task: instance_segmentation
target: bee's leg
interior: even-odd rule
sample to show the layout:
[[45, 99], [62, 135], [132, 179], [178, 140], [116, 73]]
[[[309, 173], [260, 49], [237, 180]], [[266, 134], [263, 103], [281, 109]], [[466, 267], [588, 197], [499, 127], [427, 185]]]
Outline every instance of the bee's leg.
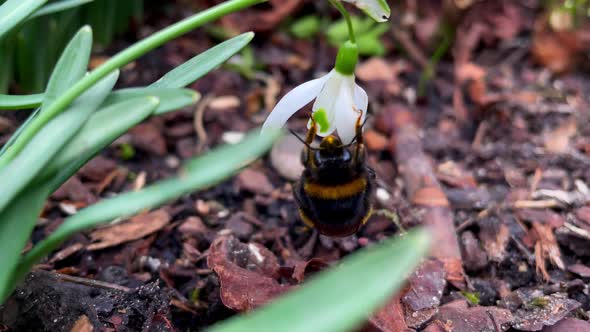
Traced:
[[355, 126], [356, 135], [355, 133], [356, 143], [353, 158], [355, 165], [358, 166], [364, 165], [364, 153], [365, 155], [364, 142], [362, 132], [363, 123], [362, 122], [363, 111], [355, 108], [356, 111], [360, 113], [359, 114]]
[[313, 116], [310, 117], [311, 125], [311, 126], [308, 131], [306, 137], [305, 142], [309, 145], [313, 142], [317, 133], [317, 124]]
[[302, 161], [303, 165], [308, 166], [312, 166], [313, 161], [312, 154], [309, 148], [309, 147], [313, 142], [317, 133], [317, 124], [313, 117], [314, 116], [310, 117], [311, 125], [306, 135], [305, 141], [306, 145], [303, 149], [302, 154]]

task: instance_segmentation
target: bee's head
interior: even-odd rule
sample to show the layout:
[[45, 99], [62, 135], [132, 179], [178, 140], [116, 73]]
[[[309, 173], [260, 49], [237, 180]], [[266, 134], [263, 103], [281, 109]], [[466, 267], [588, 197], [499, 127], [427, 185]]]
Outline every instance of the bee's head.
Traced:
[[323, 138], [320, 144], [320, 149], [326, 152], [331, 153], [335, 152], [338, 150], [343, 148], [342, 142], [341, 141], [338, 137], [331, 135], [330, 135]]
[[318, 149], [314, 151], [313, 157], [314, 159], [314, 164], [321, 169], [329, 169], [346, 167], [351, 159], [351, 153], [342, 143], [338, 137], [330, 135], [324, 138], [321, 142]]

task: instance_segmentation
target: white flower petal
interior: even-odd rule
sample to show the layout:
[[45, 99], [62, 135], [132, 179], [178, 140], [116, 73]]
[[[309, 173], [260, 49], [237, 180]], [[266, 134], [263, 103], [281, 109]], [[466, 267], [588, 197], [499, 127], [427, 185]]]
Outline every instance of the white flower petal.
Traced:
[[[313, 112], [316, 112], [321, 109], [325, 110], [329, 122], [329, 126], [323, 130], [316, 133], [320, 136], [326, 136], [332, 133], [336, 129], [334, 121], [338, 116], [337, 112], [339, 112], [336, 106], [340, 92], [341, 87], [346, 78], [346, 77], [332, 69], [331, 76], [319, 94], [313, 106]], [[307, 124], [309, 128], [311, 122]]]
[[354, 109], [354, 98], [353, 94], [355, 90], [354, 78], [344, 81], [343, 82], [336, 106], [338, 110], [335, 121], [338, 134], [343, 144], [348, 144], [354, 139], [356, 132], [356, 122], [360, 114]]
[[317, 97], [319, 92], [331, 75], [330, 73], [319, 78], [304, 83], [298, 86], [286, 94], [277, 104], [267, 118], [262, 127], [263, 130], [269, 128], [281, 128], [293, 114]]
[[343, 0], [343, 1], [351, 3], [366, 13], [370, 17], [374, 20], [378, 22], [386, 22], [390, 15], [390, 9], [386, 1], [387, 0]]
[[354, 94], [354, 103], [356, 108], [363, 111], [363, 120], [367, 110], [368, 104], [368, 96], [366, 92], [363, 88], [356, 84], [355, 83]]

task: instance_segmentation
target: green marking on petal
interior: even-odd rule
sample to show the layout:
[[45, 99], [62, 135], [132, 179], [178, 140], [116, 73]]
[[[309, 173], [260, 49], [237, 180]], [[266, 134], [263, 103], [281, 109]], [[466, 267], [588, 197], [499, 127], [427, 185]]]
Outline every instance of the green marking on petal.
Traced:
[[326, 110], [322, 108], [321, 108], [312, 114], [312, 116], [316, 122], [319, 127], [319, 132], [325, 132], [329, 127], [329, 122]]

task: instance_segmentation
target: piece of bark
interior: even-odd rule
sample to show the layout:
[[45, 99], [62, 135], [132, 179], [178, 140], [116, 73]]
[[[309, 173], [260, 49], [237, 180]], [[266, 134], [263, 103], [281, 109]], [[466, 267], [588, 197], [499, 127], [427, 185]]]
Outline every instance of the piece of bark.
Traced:
[[443, 192], [429, 161], [423, 150], [418, 128], [409, 110], [401, 105], [394, 105], [385, 110], [389, 115], [388, 119], [392, 124], [393, 154], [396, 159], [399, 171], [404, 179], [407, 195], [412, 203], [424, 209], [423, 219], [425, 225], [429, 227], [433, 236], [432, 255], [444, 263], [447, 280], [455, 286], [463, 290], [465, 286], [461, 254], [455, 229], [453, 215], [447, 198]]

